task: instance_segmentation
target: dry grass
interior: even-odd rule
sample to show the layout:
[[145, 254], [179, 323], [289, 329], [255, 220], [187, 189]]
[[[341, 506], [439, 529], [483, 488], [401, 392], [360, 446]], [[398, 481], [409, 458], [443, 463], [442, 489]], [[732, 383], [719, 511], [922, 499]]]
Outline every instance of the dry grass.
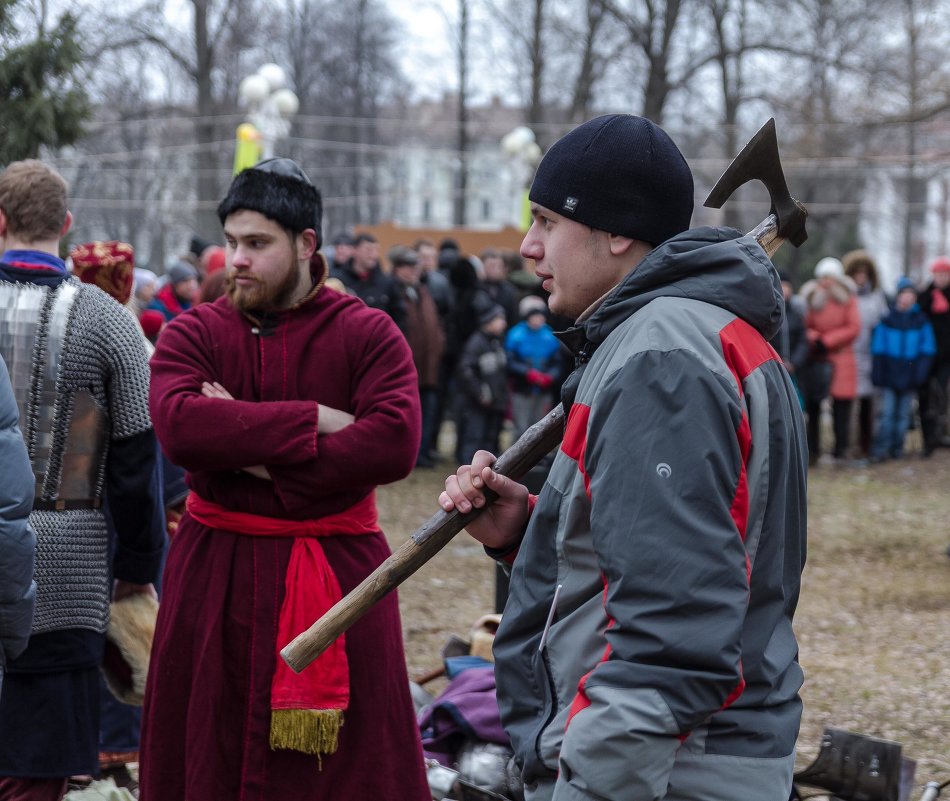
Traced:
[[[809, 553], [796, 625], [806, 677], [803, 693], [805, 708], [798, 759], [803, 766], [815, 756], [824, 726], [833, 726], [903, 743], [905, 755], [918, 761], [917, 783], [950, 779], [950, 560], [944, 552], [950, 542], [950, 451], [940, 450], [928, 461], [913, 457], [867, 468], [836, 469], [822, 465], [811, 472], [809, 495]], [[471, 623], [494, 606], [494, 566], [475, 542], [462, 533], [399, 590], [410, 675], [418, 677], [440, 664], [439, 650], [450, 632], [466, 635]], [[379, 490], [380, 517], [394, 547], [434, 512], [445, 471], [417, 471], [407, 480]]]

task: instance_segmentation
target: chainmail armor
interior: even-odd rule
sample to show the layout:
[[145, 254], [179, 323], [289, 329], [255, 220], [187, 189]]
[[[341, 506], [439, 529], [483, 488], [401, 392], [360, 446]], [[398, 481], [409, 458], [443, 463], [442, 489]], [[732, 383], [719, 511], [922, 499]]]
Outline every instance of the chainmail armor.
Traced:
[[[61, 355], [55, 381], [56, 398], [52, 408], [31, 404], [37, 413], [27, 420], [21, 419], [21, 428], [26, 428], [31, 459], [35, 459], [37, 417], [52, 417], [49, 458], [37, 498], [49, 501], [59, 498], [68, 439], [78, 399], [89, 394], [104, 416], [108, 440], [122, 440], [152, 428], [148, 412], [149, 371], [143, 340], [132, 317], [103, 291], [70, 278], [66, 283], [79, 289], [68, 313]], [[62, 511], [33, 510], [30, 519], [38, 540], [35, 576], [38, 588], [33, 633], [44, 633], [71, 627], [105, 632], [110, 599], [107, 528], [102, 511], [81, 509]], [[51, 312], [55, 305], [47, 301], [43, 304], [30, 378], [31, 388], [14, 387], [17, 397], [37, 398], [39, 380], [47, 365], [37, 360], [54, 322]], [[106, 474], [107, 442], [100, 463], [94, 466], [92, 498], [102, 498]], [[0, 281], [0, 301], [4, 294], [24, 291], [24, 286]], [[51, 295], [59, 290], [41, 289]]]

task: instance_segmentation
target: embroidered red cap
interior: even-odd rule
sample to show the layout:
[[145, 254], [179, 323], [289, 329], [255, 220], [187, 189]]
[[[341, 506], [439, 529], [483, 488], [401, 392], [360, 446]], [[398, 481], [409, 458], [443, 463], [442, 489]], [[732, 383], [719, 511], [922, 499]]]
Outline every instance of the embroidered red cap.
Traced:
[[77, 245], [71, 250], [72, 269], [77, 278], [86, 283], [96, 285], [123, 305], [128, 301], [132, 291], [134, 271], [134, 250], [130, 244], [116, 241], [97, 241]]

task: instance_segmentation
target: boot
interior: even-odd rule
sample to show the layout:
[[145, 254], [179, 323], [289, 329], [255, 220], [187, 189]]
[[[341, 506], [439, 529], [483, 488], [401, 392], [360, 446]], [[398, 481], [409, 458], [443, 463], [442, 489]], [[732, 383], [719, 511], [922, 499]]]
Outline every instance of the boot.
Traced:
[[827, 790], [842, 801], [898, 801], [899, 795], [901, 760], [901, 746], [896, 743], [880, 740], [834, 728], [825, 728], [819, 755], [812, 764], [794, 775], [794, 782], [808, 784]]

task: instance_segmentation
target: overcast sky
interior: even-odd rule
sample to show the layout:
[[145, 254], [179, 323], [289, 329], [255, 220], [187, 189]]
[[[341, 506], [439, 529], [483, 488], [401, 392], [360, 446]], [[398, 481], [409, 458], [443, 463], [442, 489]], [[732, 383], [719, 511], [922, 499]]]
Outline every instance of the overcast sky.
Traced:
[[426, 96], [438, 96], [449, 87], [454, 87], [456, 83], [453, 33], [457, 18], [457, 2], [453, 0], [386, 0], [388, 6], [403, 25], [407, 35], [405, 43], [398, 48], [406, 72], [417, 88], [418, 94]]

